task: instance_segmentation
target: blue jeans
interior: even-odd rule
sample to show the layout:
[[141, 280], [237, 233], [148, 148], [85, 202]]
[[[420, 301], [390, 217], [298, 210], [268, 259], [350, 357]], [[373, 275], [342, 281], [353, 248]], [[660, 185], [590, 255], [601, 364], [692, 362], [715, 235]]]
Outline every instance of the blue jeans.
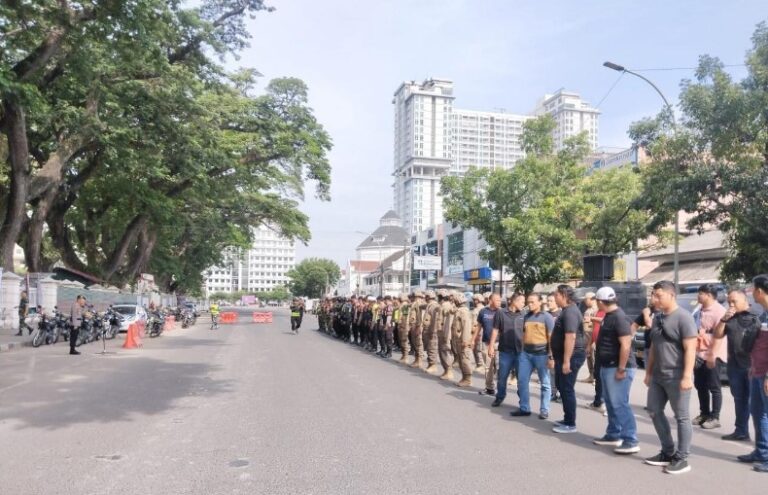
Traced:
[[513, 369], [517, 372], [518, 360], [519, 356], [517, 352], [499, 351], [498, 354], [498, 368], [497, 389], [496, 398], [503, 401], [505, 399], [507, 391], [507, 382], [510, 374]]
[[561, 395], [564, 414], [563, 424], [567, 426], [576, 426], [576, 404], [575, 385], [578, 373], [586, 358], [584, 353], [572, 355], [570, 362], [571, 372], [565, 376], [563, 373], [563, 360], [556, 360], [555, 365], [555, 373], [556, 385]]
[[764, 377], [750, 378], [751, 390], [750, 398], [751, 402], [751, 411], [753, 419], [755, 432], [755, 447], [754, 456], [764, 461], [768, 461], [768, 395], [765, 394], [764, 387]]
[[547, 362], [548, 358], [547, 354], [531, 354], [524, 351], [519, 355], [518, 370], [518, 394], [520, 401], [520, 410], [526, 412], [530, 412], [530, 402], [529, 383], [533, 370], [535, 369], [539, 379], [541, 392], [540, 413], [549, 413], [549, 408], [551, 395], [550, 390], [550, 376], [547, 367]]
[[740, 367], [736, 364], [729, 361], [727, 365], [727, 373], [729, 381], [730, 392], [734, 399], [736, 417], [735, 424], [735, 433], [739, 435], [749, 436], [750, 397], [750, 393], [749, 370]]
[[630, 403], [630, 391], [636, 370], [632, 368], [626, 368], [626, 377], [622, 380], [618, 381], [615, 376], [617, 367], [601, 368], [600, 373], [603, 387], [602, 391], [608, 417], [608, 424], [605, 435], [612, 439], [620, 439], [624, 442], [634, 445], [638, 445], [636, 421]]

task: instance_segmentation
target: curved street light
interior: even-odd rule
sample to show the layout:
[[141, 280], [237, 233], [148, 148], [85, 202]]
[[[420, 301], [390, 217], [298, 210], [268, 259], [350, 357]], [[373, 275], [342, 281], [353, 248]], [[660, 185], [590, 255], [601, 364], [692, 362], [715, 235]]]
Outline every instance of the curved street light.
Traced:
[[[603, 63], [604, 67], [620, 72], [630, 74], [639, 78], [647, 83], [657, 92], [664, 102], [665, 106], [672, 118], [673, 134], [677, 132], [677, 126], [673, 108], [663, 93], [651, 80], [640, 74], [627, 69], [623, 66], [609, 61]], [[679, 210], [675, 211], [674, 228], [674, 244], [673, 267], [673, 281], [677, 290], [679, 291], [678, 285], [679, 283]]]

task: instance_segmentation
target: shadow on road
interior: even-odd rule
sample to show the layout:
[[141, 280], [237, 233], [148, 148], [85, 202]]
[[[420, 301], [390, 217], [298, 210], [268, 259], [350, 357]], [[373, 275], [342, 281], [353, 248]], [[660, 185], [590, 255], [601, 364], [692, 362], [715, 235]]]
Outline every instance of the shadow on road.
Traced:
[[[102, 357], [95, 363], [65, 371], [61, 374], [33, 380], [26, 385], [5, 393], [0, 411], [0, 422], [19, 422], [18, 429], [28, 428], [59, 429], [79, 424], [110, 423], [132, 420], [134, 415], [154, 415], [172, 408], [176, 400], [190, 396], [212, 397], [227, 393], [231, 390], [230, 381], [214, 380], [207, 376], [218, 368], [203, 363], [174, 363], [150, 358], [127, 355], [116, 355]], [[34, 401], [29, 400], [30, 396], [40, 398]]]

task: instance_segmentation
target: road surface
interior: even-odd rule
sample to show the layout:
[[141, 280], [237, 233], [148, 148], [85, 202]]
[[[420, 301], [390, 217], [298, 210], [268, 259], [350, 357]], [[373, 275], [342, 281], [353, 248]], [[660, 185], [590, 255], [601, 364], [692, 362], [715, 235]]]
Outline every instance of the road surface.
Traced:
[[[518, 403], [513, 386], [503, 407], [490, 409], [491, 398], [477, 395], [483, 381], [477, 375], [469, 391], [317, 333], [315, 318], [308, 315], [299, 336], [290, 334], [287, 311], [275, 310], [274, 324], [256, 324], [243, 312], [238, 323], [212, 332], [204, 322], [190, 329], [176, 329], [157, 339], [146, 339], [141, 349], [123, 350], [115, 340], [108, 345], [112, 354], [100, 355], [101, 343], [82, 347], [82, 356], [68, 356], [65, 343], [0, 355], [0, 492], [4, 494], [361, 494], [368, 493], [447, 494], [532, 493], [584, 494], [715, 493], [725, 490], [740, 494], [765, 493], [768, 477], [734, 461], [736, 455], [750, 452], [750, 444], [723, 442], [719, 436], [732, 431], [733, 405], [726, 388], [722, 429], [710, 431], [695, 428], [691, 473], [674, 477], [641, 462], [642, 456], [654, 455], [660, 447], [643, 406], [645, 389], [640, 372], [632, 390], [642, 449], [641, 455], [621, 457], [589, 441], [604, 432], [605, 418], [580, 406], [578, 413], [579, 433], [561, 436], [551, 433], [552, 421], [561, 418], [561, 406], [554, 403], [550, 420], [512, 418], [507, 414]], [[587, 401], [590, 386], [579, 383], [580, 405]]]

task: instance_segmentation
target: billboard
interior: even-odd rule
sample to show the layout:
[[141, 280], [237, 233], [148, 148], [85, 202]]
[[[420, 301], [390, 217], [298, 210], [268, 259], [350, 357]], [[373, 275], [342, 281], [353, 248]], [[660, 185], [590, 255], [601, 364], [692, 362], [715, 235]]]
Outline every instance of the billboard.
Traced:
[[414, 256], [413, 261], [413, 270], [441, 270], [442, 266], [442, 258], [439, 256]]

